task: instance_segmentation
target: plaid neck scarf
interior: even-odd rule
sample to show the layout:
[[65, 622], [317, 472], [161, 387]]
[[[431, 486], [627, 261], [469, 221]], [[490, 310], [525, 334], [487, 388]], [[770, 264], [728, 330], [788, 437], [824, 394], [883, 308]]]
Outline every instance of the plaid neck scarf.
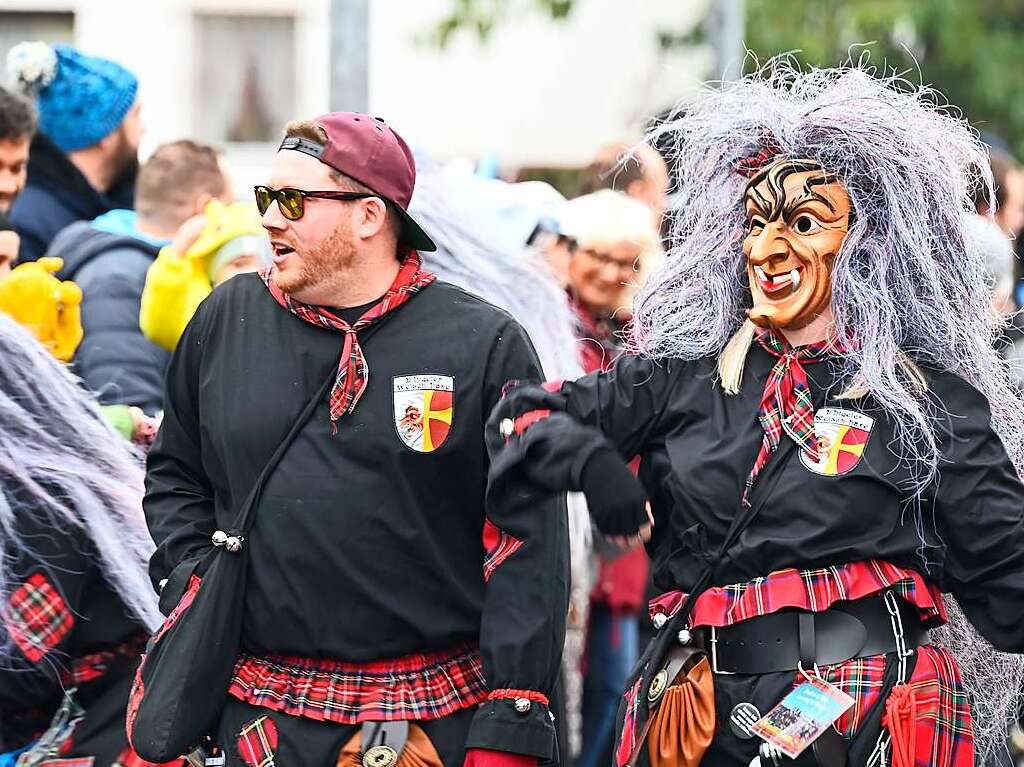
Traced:
[[768, 375], [759, 410], [759, 419], [764, 430], [762, 445], [747, 480], [743, 496], [743, 505], [749, 505], [748, 497], [751, 488], [772, 454], [777, 450], [783, 433], [787, 434], [813, 461], [818, 459], [817, 439], [814, 430], [814, 408], [803, 363], [819, 363], [835, 348], [831, 341], [816, 342], [794, 350], [782, 335], [770, 330], [758, 332], [757, 342], [778, 360]]
[[421, 289], [436, 279], [435, 274], [421, 269], [421, 258], [414, 251], [403, 263], [393, 283], [383, 297], [351, 325], [326, 308], [298, 302], [280, 290], [272, 280], [273, 266], [259, 272], [271, 295], [281, 306], [308, 323], [337, 330], [345, 335], [336, 378], [330, 393], [330, 418], [332, 435], [337, 433], [337, 423], [341, 416], [353, 412], [368, 383], [369, 370], [358, 339], [358, 332], [408, 301]]

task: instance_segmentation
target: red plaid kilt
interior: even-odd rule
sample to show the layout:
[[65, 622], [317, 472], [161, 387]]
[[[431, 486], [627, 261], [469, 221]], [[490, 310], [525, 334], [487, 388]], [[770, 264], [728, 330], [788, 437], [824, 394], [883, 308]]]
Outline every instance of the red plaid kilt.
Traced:
[[[698, 597], [691, 614], [690, 626], [724, 626], [786, 608], [822, 611], [837, 602], [865, 598], [890, 590], [917, 608], [922, 621], [933, 626], [944, 623], [947, 616], [939, 587], [926, 582], [919, 573], [882, 561], [870, 560], [833, 567], [807, 570], [785, 569], [746, 583], [710, 588]], [[916, 665], [908, 683], [916, 702], [913, 736], [915, 767], [974, 767], [973, 733], [969, 703], [955, 659], [943, 648], [927, 645], [918, 649]], [[840, 733], [849, 738], [861, 727], [863, 717], [878, 699], [884, 678], [885, 655], [877, 655], [819, 668], [822, 676], [854, 698], [856, 704], [835, 723]], [[622, 738], [616, 750], [616, 762], [622, 766], [636, 743], [635, 720], [640, 685], [639, 680], [626, 693], [626, 718]], [[676, 613], [687, 595], [677, 591], [663, 594], [650, 603], [651, 615]], [[795, 675], [794, 686], [804, 679]]]
[[74, 626], [73, 614], [56, 586], [42, 572], [33, 574], [20, 586], [12, 592], [2, 616], [10, 637], [26, 658], [33, 663], [39, 662], [47, 652], [59, 644]]
[[418, 654], [364, 664], [281, 656], [258, 657], [242, 654], [237, 662], [229, 694], [245, 703], [296, 716], [342, 724], [356, 724], [364, 721], [417, 720], [438, 719], [485, 701], [489, 693], [478, 648], [469, 644], [448, 652]]

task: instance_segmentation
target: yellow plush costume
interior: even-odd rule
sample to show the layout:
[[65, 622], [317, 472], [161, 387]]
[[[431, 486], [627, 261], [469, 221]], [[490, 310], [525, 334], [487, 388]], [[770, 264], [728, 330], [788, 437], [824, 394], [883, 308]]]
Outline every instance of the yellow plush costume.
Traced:
[[163, 248], [148, 271], [140, 308], [140, 327], [147, 338], [165, 349], [173, 350], [199, 305], [212, 292], [212, 276], [210, 271], [217, 252], [230, 241], [243, 236], [266, 236], [254, 207], [251, 203], [240, 202], [227, 205], [213, 199], [204, 210], [207, 222], [199, 236], [182, 257], [170, 246]]
[[72, 282], [59, 280], [53, 275], [63, 267], [63, 259], [44, 256], [37, 261], [22, 264], [14, 268], [8, 276], [0, 281], [0, 310], [9, 315], [28, 330], [58, 359], [64, 362], [70, 361], [83, 337], [80, 310], [82, 295], [80, 288]]

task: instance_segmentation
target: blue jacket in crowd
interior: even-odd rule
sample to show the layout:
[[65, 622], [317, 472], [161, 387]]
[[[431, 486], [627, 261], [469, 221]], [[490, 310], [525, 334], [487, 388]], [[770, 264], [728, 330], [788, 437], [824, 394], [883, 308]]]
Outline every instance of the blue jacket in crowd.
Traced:
[[124, 404], [138, 406], [151, 415], [162, 409], [163, 376], [171, 354], [145, 338], [139, 326], [140, 303], [147, 271], [166, 241], [156, 240], [138, 232], [134, 210], [114, 210], [90, 222], [77, 222], [61, 231], [50, 246], [49, 254], [64, 259], [64, 265], [58, 277], [75, 281], [83, 291], [81, 314], [84, 336], [73, 361], [75, 370], [89, 389], [97, 393], [101, 404]]

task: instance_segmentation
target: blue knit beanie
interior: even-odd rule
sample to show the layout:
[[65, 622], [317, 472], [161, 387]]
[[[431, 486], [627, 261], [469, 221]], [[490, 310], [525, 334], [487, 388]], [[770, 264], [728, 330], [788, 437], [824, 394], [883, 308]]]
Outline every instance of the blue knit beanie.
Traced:
[[26, 93], [35, 97], [39, 114], [40, 130], [65, 153], [94, 145], [118, 128], [136, 100], [137, 78], [125, 68], [107, 59], [85, 55], [71, 47], [63, 45], [52, 46], [41, 42], [26, 42], [13, 47], [8, 55], [8, 72], [10, 79]]

